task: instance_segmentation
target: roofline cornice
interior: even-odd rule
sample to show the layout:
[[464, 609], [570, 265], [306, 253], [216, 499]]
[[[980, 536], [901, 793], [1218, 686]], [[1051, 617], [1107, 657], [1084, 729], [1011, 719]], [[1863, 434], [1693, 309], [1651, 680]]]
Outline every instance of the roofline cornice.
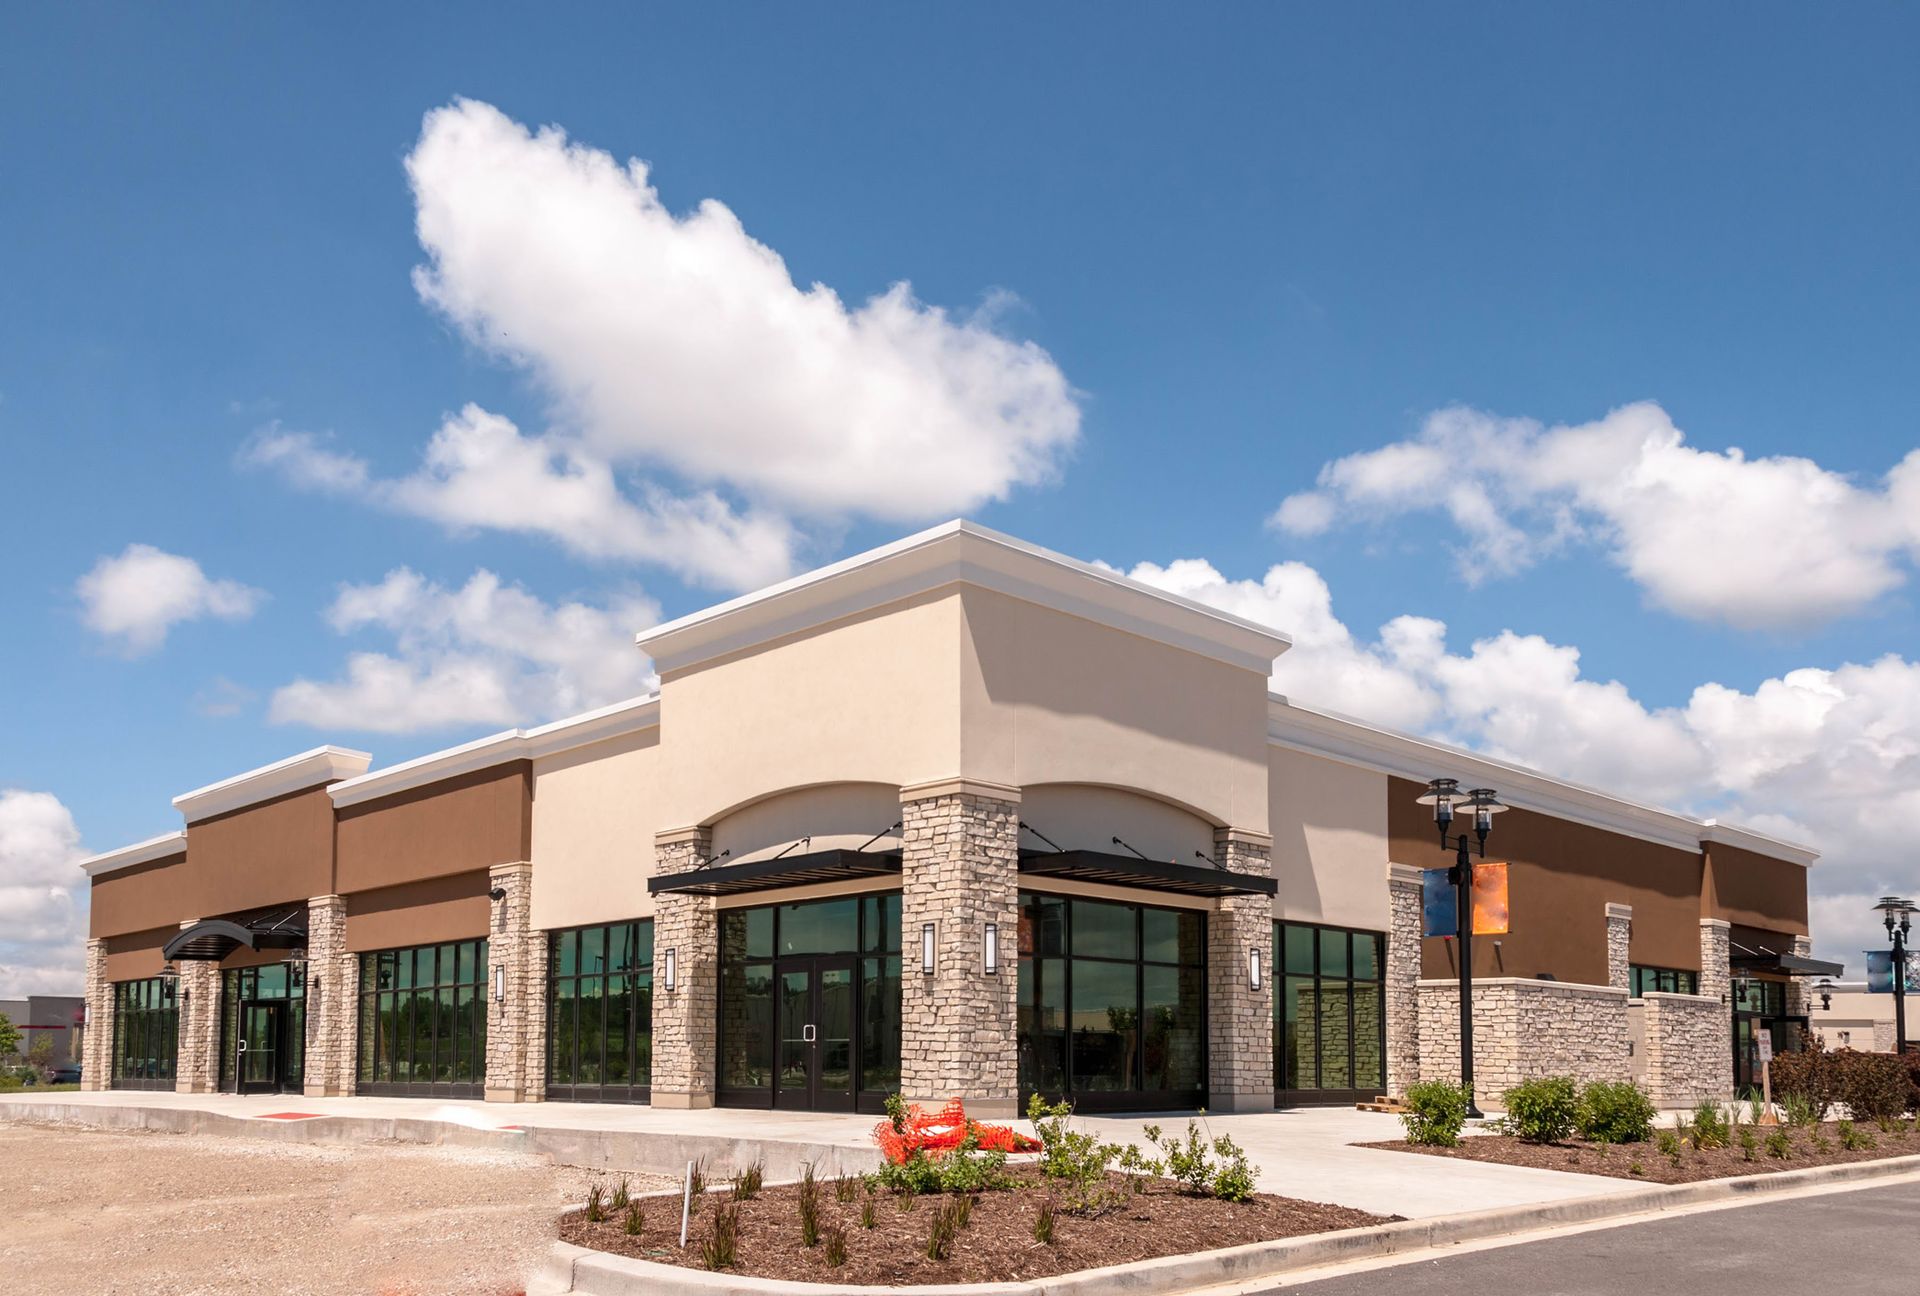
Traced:
[[1804, 845], [1776, 840], [1751, 831], [1650, 806], [1524, 767], [1350, 717], [1301, 705], [1275, 693], [1269, 696], [1269, 740], [1272, 744], [1324, 756], [1421, 783], [1437, 775], [1497, 785], [1502, 800], [1508, 804], [1697, 854], [1704, 843], [1722, 841], [1766, 856], [1808, 866], [1819, 856], [1817, 851]]
[[191, 824], [291, 793], [364, 773], [371, 761], [371, 754], [328, 744], [174, 797], [172, 803]]
[[360, 804], [515, 761], [532, 760], [650, 728], [658, 724], [658, 693], [632, 699], [530, 729], [512, 729], [341, 781], [328, 789], [336, 808]]
[[960, 519], [638, 633], [635, 641], [665, 674], [953, 584], [974, 584], [1263, 674], [1271, 672], [1273, 660], [1292, 645], [1287, 634]]
[[177, 830], [147, 840], [88, 857], [80, 861], [77, 867], [91, 878], [184, 853], [187, 847], [186, 830]]

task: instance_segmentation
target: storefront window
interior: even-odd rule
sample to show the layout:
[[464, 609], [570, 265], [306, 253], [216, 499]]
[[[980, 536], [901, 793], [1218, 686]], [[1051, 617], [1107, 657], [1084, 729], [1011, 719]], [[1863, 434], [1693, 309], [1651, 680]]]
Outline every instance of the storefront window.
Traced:
[[1697, 994], [1699, 973], [1694, 971], [1634, 965], [1630, 968], [1631, 994], [1637, 997], [1649, 992], [1684, 994]]
[[1384, 1088], [1384, 1000], [1381, 980], [1383, 937], [1378, 933], [1291, 923], [1275, 923], [1273, 962], [1280, 971], [1274, 1002], [1274, 1083], [1282, 1101], [1342, 1100], [1355, 1093], [1376, 1094]]
[[1733, 1011], [1743, 1013], [1751, 1013], [1767, 1017], [1785, 1016], [1785, 996], [1786, 986], [1784, 982], [1752, 979], [1738, 979], [1732, 986]]
[[653, 920], [639, 920], [627, 923], [554, 932], [549, 936], [548, 1045], [547, 1096], [554, 1099], [588, 1101], [646, 1101], [651, 1080]]
[[360, 972], [360, 1026], [357, 1058], [360, 1093], [398, 1096], [481, 1096], [485, 1075], [487, 942], [483, 939], [362, 954]]
[[113, 1088], [172, 1090], [175, 1080], [178, 1031], [176, 983], [172, 978], [151, 978], [114, 983], [113, 1045], [111, 1057], [111, 1082]]
[[1205, 915], [1198, 912], [1023, 892], [1019, 933], [1018, 1052], [1021, 1090], [1050, 1096], [1069, 1095], [1085, 1109], [1200, 1106], [1205, 1089]]

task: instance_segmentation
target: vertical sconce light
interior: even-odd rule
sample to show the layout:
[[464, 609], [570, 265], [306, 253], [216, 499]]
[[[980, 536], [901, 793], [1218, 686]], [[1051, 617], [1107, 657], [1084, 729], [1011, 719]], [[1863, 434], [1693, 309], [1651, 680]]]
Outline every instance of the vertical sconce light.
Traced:
[[921, 936], [922, 970], [924, 975], [931, 976], [935, 969], [935, 923], [927, 922], [922, 925]]
[[997, 974], [998, 966], [998, 932], [997, 923], [987, 922], [984, 928], [984, 972], [989, 975]]
[[676, 989], [676, 976], [677, 952], [675, 948], [670, 948], [665, 952], [664, 963], [664, 989], [670, 993]]
[[495, 963], [493, 970], [493, 992], [495, 1001], [503, 1003], [506, 996], [506, 977], [504, 965]]
[[1260, 991], [1262, 987], [1262, 950], [1257, 946], [1249, 948], [1249, 973], [1251, 989], [1256, 992]]

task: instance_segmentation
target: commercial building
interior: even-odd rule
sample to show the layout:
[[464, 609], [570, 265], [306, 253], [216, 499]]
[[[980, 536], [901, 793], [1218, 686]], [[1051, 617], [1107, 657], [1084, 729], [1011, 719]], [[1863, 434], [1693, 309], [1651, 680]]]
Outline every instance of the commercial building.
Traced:
[[33, 995], [15, 1000], [0, 1000], [0, 1012], [19, 1030], [18, 1048], [10, 1054], [0, 1054], [0, 1067], [16, 1065], [24, 1061], [30, 1052], [43, 1049], [52, 1068], [74, 1067], [80, 1063], [85, 1001], [81, 997], [66, 995]]
[[1418, 795], [1434, 775], [1497, 788], [1505, 800], [1491, 857], [1509, 863], [1511, 933], [1475, 943], [1477, 1058], [1483, 1095], [1528, 1072], [1639, 1076], [1666, 1103], [1734, 1088], [1735, 1038], [1804, 1017], [1809, 850], [1627, 800], [1291, 702], [1267, 687], [1285, 635], [972, 525], [954, 522], [640, 634], [661, 678], [658, 693], [537, 728], [508, 732], [375, 771], [366, 753], [326, 746], [175, 798], [185, 829], [93, 858], [87, 1083], [101, 1086], [474, 1096], [866, 1111], [893, 1091], [1009, 1113], [1028, 1091], [1070, 1094], [1086, 1108], [1249, 1110], [1375, 1095], [1457, 1068], [1453, 942], [1420, 935], [1420, 869], [1447, 864]]
[[[1895, 999], [1891, 993], [1871, 993], [1865, 981], [1821, 981], [1809, 988], [1809, 1012], [1811, 1026], [1829, 1050], [1847, 1048], [1859, 1051], [1893, 1052], [1896, 1044]], [[1920, 1037], [1920, 997], [1910, 993], [1907, 997], [1909, 1038]]]

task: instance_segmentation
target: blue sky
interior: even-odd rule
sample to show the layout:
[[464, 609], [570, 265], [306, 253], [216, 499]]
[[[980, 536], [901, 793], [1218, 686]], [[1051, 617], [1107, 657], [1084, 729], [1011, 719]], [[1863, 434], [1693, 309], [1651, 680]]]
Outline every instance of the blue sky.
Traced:
[[[1920, 805], [1920, 673], [1911, 667], [1920, 476], [1886, 478], [1915, 447], [1920, 95], [1913, 10], [1862, 4], [1842, 23], [1806, 7], [1230, 7], [1207, 12], [1015, 6], [571, 8], [531, 17], [210, 7], [17, 9], [0, 39], [0, 517], [3, 521], [0, 788], [16, 792], [0, 892], [20, 891], [0, 970], [23, 984], [65, 977], [79, 908], [61, 881], [73, 856], [174, 828], [172, 794], [327, 740], [371, 748], [380, 764], [599, 699], [645, 674], [609, 636], [956, 514], [1278, 621], [1308, 647], [1280, 688], [1662, 802], [1735, 817], [1821, 844], [1822, 942], [1859, 947], [1860, 897], [1920, 881], [1901, 848]], [[653, 223], [608, 223], [608, 187], [523, 132], [552, 124], [580, 147], [647, 162]], [[611, 482], [564, 527], [474, 522], [556, 483]], [[421, 466], [438, 432], [446, 446], [514, 453], [529, 479]], [[767, 377], [740, 356], [828, 335], [811, 383]], [[736, 336], [724, 302], [826, 324]], [[909, 462], [933, 444], [992, 466], [977, 482]], [[932, 410], [928, 443], [888, 443], [903, 410]], [[747, 239], [778, 255], [797, 289], [771, 289]], [[742, 233], [685, 222], [706, 199], [726, 204]], [[857, 453], [838, 440], [851, 410], [882, 435]], [[582, 647], [543, 659], [531, 642], [564, 624]], [[893, 317], [861, 312], [902, 280], [913, 296]], [[595, 356], [568, 342], [582, 321], [614, 342]], [[525, 211], [498, 201], [501, 183], [539, 191]], [[668, 292], [645, 278], [666, 263], [692, 267]]]

